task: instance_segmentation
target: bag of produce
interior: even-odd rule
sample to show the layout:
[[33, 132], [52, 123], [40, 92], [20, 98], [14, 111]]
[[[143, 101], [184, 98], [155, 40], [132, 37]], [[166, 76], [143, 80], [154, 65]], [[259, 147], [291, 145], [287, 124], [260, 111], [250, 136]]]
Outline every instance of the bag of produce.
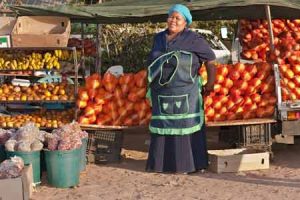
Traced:
[[36, 139], [33, 143], [32, 142], [30, 146], [31, 150], [32, 151], [39, 151], [43, 149], [43, 143], [41, 141], [37, 140]]
[[4, 161], [0, 164], [0, 179], [13, 178], [19, 177], [21, 174], [21, 172], [24, 167], [24, 163], [22, 159], [23, 158], [18, 157], [14, 156], [16, 157], [11, 157], [11, 158]]
[[32, 151], [31, 150], [31, 143], [28, 141], [20, 141], [22, 142], [18, 142], [17, 147], [17, 151], [28, 152]]
[[17, 143], [17, 141], [13, 139], [9, 139], [5, 144], [5, 149], [8, 151], [15, 151], [15, 147]]

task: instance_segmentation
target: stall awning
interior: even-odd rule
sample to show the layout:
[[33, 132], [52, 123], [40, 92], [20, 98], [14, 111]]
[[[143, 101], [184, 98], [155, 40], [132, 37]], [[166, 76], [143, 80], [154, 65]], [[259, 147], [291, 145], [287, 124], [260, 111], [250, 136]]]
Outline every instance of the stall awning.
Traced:
[[240, 19], [244, 18], [251, 19], [266, 18], [264, 5], [270, 5], [272, 16], [274, 18], [287, 18], [291, 19], [296, 18], [300, 18], [300, 0], [208, 0], [193, 0], [189, 2], [186, 0], [117, 0], [101, 4], [85, 6], [74, 5], [46, 6], [34, 6], [30, 5], [16, 6], [12, 6], [11, 9], [15, 10], [20, 15], [46, 15], [65, 16], [69, 17], [74, 21], [82, 21], [106, 24], [117, 23], [130, 23], [151, 21], [156, 22], [166, 21], [166, 13], [170, 6], [176, 3], [181, 3], [187, 5], [192, 12], [194, 20], [210, 20], [233, 19]]

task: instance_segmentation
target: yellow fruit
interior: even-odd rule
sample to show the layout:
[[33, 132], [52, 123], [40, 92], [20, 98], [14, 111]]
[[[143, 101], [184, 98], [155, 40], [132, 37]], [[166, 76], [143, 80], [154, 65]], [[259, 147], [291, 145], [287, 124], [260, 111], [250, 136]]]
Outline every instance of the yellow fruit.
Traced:
[[7, 101], [7, 98], [4, 96], [3, 95], [0, 99], [2, 100], [0, 101]]
[[8, 96], [7, 100], [9, 101], [13, 101], [14, 100], [14, 96]]
[[44, 93], [46, 97], [50, 97], [51, 95], [51, 91], [50, 93], [47, 89]]
[[14, 123], [10, 121], [11, 122], [7, 122], [7, 127], [11, 127], [10, 128], [14, 127]]
[[59, 97], [57, 95], [53, 95], [51, 98], [51, 100], [55, 101], [59, 100]]
[[65, 95], [65, 93], [66, 93], [64, 89], [60, 89], [59, 92], [60, 95]]
[[21, 101], [27, 101], [27, 96], [26, 95], [22, 95], [21, 97]]
[[2, 122], [1, 125], [1, 127], [6, 127], [7, 125], [7, 123], [6, 122]]

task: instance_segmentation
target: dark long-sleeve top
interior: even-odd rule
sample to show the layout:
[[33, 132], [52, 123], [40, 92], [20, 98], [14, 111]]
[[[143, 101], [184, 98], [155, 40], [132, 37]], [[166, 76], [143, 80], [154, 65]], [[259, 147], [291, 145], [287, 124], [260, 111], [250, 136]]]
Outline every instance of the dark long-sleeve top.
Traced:
[[[157, 58], [163, 54], [171, 51], [180, 50], [191, 52], [193, 55], [193, 62], [192, 67], [193, 77], [197, 73], [198, 69], [202, 64], [203, 62], [215, 60], [216, 56], [204, 38], [198, 34], [186, 28], [173, 39], [171, 41], [167, 41], [168, 30], [163, 31], [155, 35], [152, 49], [149, 56], [148, 61], [148, 65], [150, 64]], [[172, 64], [168, 67], [165, 67], [165, 69], [172, 68]]]

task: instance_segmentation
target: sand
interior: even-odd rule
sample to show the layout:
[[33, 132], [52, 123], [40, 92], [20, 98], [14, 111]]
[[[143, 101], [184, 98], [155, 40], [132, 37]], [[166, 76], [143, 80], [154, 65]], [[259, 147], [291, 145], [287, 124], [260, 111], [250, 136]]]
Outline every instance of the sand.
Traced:
[[[287, 200], [300, 199], [300, 139], [296, 138], [296, 145], [273, 145], [274, 159], [271, 163], [270, 169], [265, 170], [245, 172], [216, 174], [211, 172], [201, 173], [196, 173], [187, 175], [181, 174], [170, 174], [148, 173], [144, 171], [147, 155], [145, 141], [145, 137], [141, 135], [136, 135], [126, 136], [124, 148], [122, 152], [123, 157], [121, 163], [117, 164], [99, 165], [91, 164], [87, 165], [87, 169], [81, 174], [79, 187], [67, 189], [59, 189], [51, 187], [43, 183], [33, 195], [33, 200], [48, 200], [81, 199], [94, 200], [103, 199], [108, 200], [139, 199], [146, 200], [154, 199], [160, 200], [164, 199], [185, 200], [193, 199], [214, 200], [248, 200], [266, 200], [270, 199], [275, 200]], [[210, 144], [210, 148], [216, 149], [216, 146]], [[139, 149], [133, 144], [141, 144]], [[212, 136], [209, 141], [214, 139]]]

